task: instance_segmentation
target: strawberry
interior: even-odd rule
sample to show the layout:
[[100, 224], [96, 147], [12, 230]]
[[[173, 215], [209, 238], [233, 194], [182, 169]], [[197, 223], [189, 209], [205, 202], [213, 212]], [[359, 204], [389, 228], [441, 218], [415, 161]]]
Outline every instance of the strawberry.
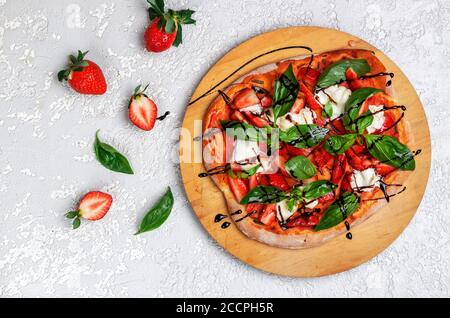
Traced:
[[246, 179], [242, 179], [236, 178], [236, 179], [229, 177], [228, 180], [232, 191], [237, 201], [240, 202], [248, 192], [249, 191], [248, 184]]
[[80, 217], [89, 220], [93, 221], [98, 220], [104, 217], [109, 210], [111, 206], [112, 202], [112, 198], [109, 194], [97, 191], [93, 191], [87, 193], [81, 200], [79, 204], [78, 210], [66, 213], [66, 217], [73, 220], [72, 225], [73, 229], [77, 229], [81, 225]]
[[279, 189], [283, 191], [286, 191], [290, 189], [289, 185], [288, 184], [281, 173], [278, 173], [274, 174], [268, 174], [267, 177], [268, 175], [270, 185]]
[[243, 90], [239, 91], [236, 95], [234, 99], [234, 107], [238, 109], [240, 109], [245, 108], [250, 106], [259, 105], [260, 101], [257, 95], [253, 89], [249, 88], [244, 88]]
[[157, 119], [164, 119], [165, 115], [164, 114], [161, 118], [157, 118], [157, 112], [158, 110], [156, 104], [144, 93], [148, 86], [148, 85], [142, 90], [140, 85], [135, 88], [133, 95], [130, 100], [129, 107], [129, 118], [132, 123], [140, 129], [148, 131], [152, 129]]
[[191, 18], [194, 11], [189, 9], [176, 11], [168, 9], [166, 13], [164, 6], [164, 0], [147, 0], [150, 6], [148, 10], [151, 23], [146, 30], [144, 35], [145, 45], [147, 50], [153, 52], [161, 52], [169, 49], [172, 45], [178, 47], [182, 42], [182, 24], [195, 24], [195, 20]]
[[84, 59], [88, 51], [84, 52], [78, 51], [77, 57], [70, 55], [70, 64], [68, 69], [58, 72], [58, 80], [60, 81], [67, 80], [70, 86], [77, 92], [82, 94], [101, 95], [105, 93], [107, 89], [106, 81], [101, 69], [97, 64], [89, 60]]

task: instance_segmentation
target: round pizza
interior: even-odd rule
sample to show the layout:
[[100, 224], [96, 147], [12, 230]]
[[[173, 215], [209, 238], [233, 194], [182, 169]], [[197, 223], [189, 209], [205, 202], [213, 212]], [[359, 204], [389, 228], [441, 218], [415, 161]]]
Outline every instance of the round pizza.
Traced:
[[258, 68], [235, 82], [225, 89], [220, 91], [206, 112], [203, 130], [203, 160], [206, 170], [200, 177], [211, 177], [226, 199], [229, 215], [241, 232], [251, 238], [276, 247], [296, 249], [317, 246], [338, 235], [345, 234], [351, 239], [350, 228], [367, 219], [397, 195], [406, 189], [402, 184], [410, 171], [415, 169], [415, 154], [406, 145], [411, 142], [404, 116], [406, 108], [395, 101], [391, 84], [394, 74], [388, 72], [372, 51], [347, 49], [294, 58]]

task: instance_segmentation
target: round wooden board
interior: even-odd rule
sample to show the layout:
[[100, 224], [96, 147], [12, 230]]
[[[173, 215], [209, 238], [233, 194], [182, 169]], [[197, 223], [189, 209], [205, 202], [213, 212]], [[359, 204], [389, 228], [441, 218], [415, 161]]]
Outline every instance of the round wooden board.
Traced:
[[191, 102], [202, 95], [246, 62], [262, 53], [282, 47], [300, 45], [311, 47], [315, 53], [347, 48], [372, 50], [384, 64], [389, 72], [394, 72], [393, 87], [398, 104], [407, 105], [406, 117], [413, 137], [409, 145], [411, 149], [422, 149], [421, 153], [416, 159], [416, 170], [410, 175], [405, 184], [408, 189], [368, 220], [352, 229], [353, 239], [348, 241], [344, 234], [319, 247], [299, 250], [291, 250], [272, 247], [247, 238], [233, 224], [225, 230], [221, 228], [219, 223], [214, 223], [214, 216], [218, 213], [227, 214], [226, 204], [221, 192], [209, 178], [199, 178], [198, 174], [205, 170], [201, 161], [201, 141], [194, 141], [192, 137], [201, 135], [201, 122], [208, 107], [217, 94], [217, 89], [223, 89], [234, 81], [257, 67], [291, 57], [307, 54], [305, 50], [297, 49], [283, 50], [262, 57], [254, 61], [229, 78], [210, 94], [187, 107], [180, 139], [180, 164], [183, 181], [187, 196], [199, 220], [211, 236], [230, 253], [244, 262], [259, 269], [269, 272], [288, 276], [305, 277], [323, 276], [344, 271], [368, 261], [389, 246], [402, 232], [412, 218], [423, 196], [429, 175], [431, 150], [428, 124], [420, 101], [414, 89], [406, 77], [396, 65], [380, 51], [366, 42], [352, 35], [335, 30], [316, 27], [291, 27], [273, 31], [256, 36], [234, 48], [215, 64], [203, 78], [194, 92]]

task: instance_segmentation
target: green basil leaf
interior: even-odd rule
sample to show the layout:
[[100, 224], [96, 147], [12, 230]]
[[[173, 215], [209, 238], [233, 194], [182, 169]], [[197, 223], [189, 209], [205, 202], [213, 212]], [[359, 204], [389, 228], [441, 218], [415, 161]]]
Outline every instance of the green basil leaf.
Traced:
[[318, 180], [307, 184], [303, 190], [303, 197], [307, 200], [314, 200], [326, 195], [334, 190], [337, 186], [337, 185], [327, 180]]
[[330, 228], [337, 225], [343, 221], [349, 216], [357, 210], [359, 206], [359, 201], [358, 197], [354, 194], [349, 192], [345, 192], [340, 198], [331, 205], [327, 209], [317, 225], [314, 230], [318, 231]]
[[[345, 107], [345, 111], [343, 121], [345, 128], [352, 131], [359, 132], [360, 130], [359, 126], [367, 125], [367, 119], [364, 123], [360, 121], [369, 116], [362, 115], [360, 120], [359, 115], [361, 105], [366, 99], [379, 92], [382, 92], [382, 90], [374, 88], [367, 87], [356, 90], [352, 93], [346, 103]], [[364, 128], [364, 129], [369, 126], [371, 122]]]
[[101, 142], [98, 136], [98, 131], [97, 131], [94, 145], [94, 149], [97, 160], [105, 167], [110, 170], [123, 173], [130, 174], [134, 174], [134, 173], [126, 157], [124, 156], [111, 146], [105, 143]]
[[275, 83], [274, 87], [273, 104], [274, 121], [276, 124], [277, 118], [282, 116], [289, 112], [293, 105], [298, 95], [300, 87], [298, 82], [294, 74], [292, 64], [290, 64], [286, 70]]
[[402, 170], [409, 170], [411, 171], [415, 169], [415, 162], [413, 153], [409, 150], [407, 146], [403, 144], [395, 138], [391, 136], [385, 135], [379, 135], [368, 134], [364, 135], [367, 147], [372, 156], [384, 163]]
[[331, 136], [324, 142], [323, 146], [326, 151], [332, 155], [342, 154], [351, 147], [354, 143], [357, 135], [355, 134], [348, 134], [344, 135], [341, 135]]
[[324, 112], [326, 116], [326, 117], [331, 118], [333, 114], [333, 108], [332, 103], [333, 102], [329, 101], [325, 104], [324, 108]]
[[359, 77], [371, 71], [370, 65], [368, 64], [367, 60], [363, 59], [354, 59], [350, 60], [346, 59], [334, 63], [328, 66], [321, 74], [318, 79], [316, 87], [319, 89], [326, 88], [328, 87], [346, 80], [346, 71], [350, 68], [354, 70]]
[[285, 131], [280, 131], [280, 140], [284, 142], [294, 146], [298, 148], [309, 148], [317, 145], [322, 141], [329, 131], [328, 129], [311, 124], [304, 124], [291, 127]]
[[298, 180], [302, 180], [310, 178], [316, 175], [317, 171], [313, 163], [307, 158], [303, 156], [296, 156], [287, 161], [285, 165], [286, 170], [295, 178]]
[[285, 199], [287, 195], [283, 191], [271, 186], [257, 186], [248, 192], [246, 196], [240, 201], [241, 204], [258, 203], [274, 203], [279, 202]]
[[245, 179], [255, 174], [261, 165], [262, 164], [258, 164], [253, 167], [247, 170], [239, 171], [234, 172], [233, 170], [229, 169], [227, 172], [229, 176], [235, 179], [237, 178], [241, 179]]
[[222, 127], [225, 131], [227, 135], [235, 137], [242, 140], [247, 140], [254, 141], [265, 140], [267, 136], [267, 130], [262, 128], [258, 128], [243, 122], [226, 120], [221, 120], [220, 122]]
[[170, 214], [173, 207], [174, 201], [173, 195], [171, 191], [170, 186], [165, 194], [161, 197], [159, 201], [155, 204], [145, 216], [141, 222], [138, 232], [135, 234], [138, 234], [153, 230], [159, 227], [166, 221]]

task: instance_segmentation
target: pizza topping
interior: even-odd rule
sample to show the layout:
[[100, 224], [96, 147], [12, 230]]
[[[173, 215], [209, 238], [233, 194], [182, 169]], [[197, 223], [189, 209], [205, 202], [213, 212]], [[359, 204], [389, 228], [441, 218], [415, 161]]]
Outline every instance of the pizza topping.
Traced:
[[256, 105], [260, 105], [260, 101], [254, 90], [250, 88], [245, 88], [236, 95], [234, 99], [234, 107], [241, 110], [242, 109]]
[[257, 104], [251, 105], [244, 108], [240, 109], [241, 112], [250, 112], [256, 115], [261, 115], [262, 111], [263, 111], [263, 107], [259, 103]]
[[277, 125], [281, 130], [285, 131], [294, 126], [297, 125], [314, 124], [314, 121], [316, 117], [315, 113], [311, 111], [311, 109], [307, 107], [305, 107], [298, 112], [300, 113], [294, 113], [290, 112], [281, 117], [280, 116], [277, 120]]
[[343, 119], [343, 122], [346, 129], [352, 131], [357, 132], [362, 134], [367, 127], [371, 125], [373, 120], [373, 116], [370, 111], [368, 111], [360, 116], [360, 112], [362, 103], [367, 99], [377, 93], [382, 92], [381, 90], [374, 88], [366, 87], [357, 90], [353, 92], [347, 101], [345, 107], [345, 111]]
[[373, 116], [373, 120], [372, 122], [366, 129], [369, 134], [371, 134], [378, 130], [379, 130], [384, 127], [383, 126], [385, 120], [384, 111], [383, 113], [384, 106], [382, 105], [377, 106], [375, 105], [369, 105], [368, 107]]
[[276, 207], [277, 209], [277, 213], [276, 215], [279, 222], [284, 223], [295, 213], [298, 207], [297, 205], [294, 206], [289, 208], [287, 200], [283, 200], [283, 201], [277, 203]]
[[324, 149], [329, 153], [332, 155], [335, 155], [342, 154], [350, 148], [354, 143], [357, 136], [356, 134], [346, 134], [344, 135], [338, 135], [330, 136], [323, 145]]
[[296, 156], [287, 161], [285, 167], [289, 174], [293, 177], [298, 180], [303, 180], [308, 179], [316, 175], [317, 171], [313, 163], [307, 158], [303, 156]]
[[320, 89], [321, 88], [325, 88], [335, 84], [337, 84], [346, 80], [346, 76], [347, 70], [351, 68], [357, 76], [361, 76], [371, 71], [371, 68], [366, 59], [354, 59], [350, 60], [346, 59], [334, 63], [328, 66], [321, 74], [318, 79], [316, 87]]
[[237, 139], [234, 144], [234, 148], [232, 156], [232, 161], [234, 162], [238, 162], [243, 161], [247, 159], [255, 158], [260, 153], [259, 146], [257, 142], [252, 140], [247, 140]]
[[328, 133], [330, 131], [326, 128], [319, 127], [316, 125], [297, 125], [285, 131], [281, 131], [279, 136], [280, 140], [290, 145], [294, 146], [298, 148], [308, 148], [313, 147], [320, 143]]
[[359, 201], [358, 197], [354, 194], [349, 192], [345, 192], [342, 196], [331, 205], [328, 208], [320, 220], [318, 225], [313, 230], [318, 231], [330, 228], [340, 223], [357, 210], [359, 206]]
[[297, 98], [300, 89], [299, 84], [294, 74], [292, 64], [289, 65], [285, 72], [281, 75], [279, 79], [275, 81], [273, 100], [273, 110], [274, 118], [273, 122], [276, 122], [277, 118], [281, 117], [289, 112]]
[[414, 154], [409, 150], [407, 146], [403, 144], [395, 138], [391, 136], [385, 135], [376, 135], [366, 134], [364, 136], [368, 150], [372, 156], [384, 163], [402, 170], [415, 170], [415, 165]]
[[327, 117], [329, 117], [333, 120], [339, 117], [344, 113], [345, 109], [345, 105], [347, 101], [352, 93], [351, 90], [343, 86], [337, 85], [333, 85], [323, 90], [319, 90], [314, 97], [326, 108], [331, 106], [331, 109], [327, 111], [331, 114]]
[[369, 168], [361, 171], [357, 170], [353, 170], [351, 175], [350, 184], [352, 189], [358, 192], [368, 192], [372, 191], [374, 187], [379, 187], [381, 178], [376, 172], [375, 168]]

